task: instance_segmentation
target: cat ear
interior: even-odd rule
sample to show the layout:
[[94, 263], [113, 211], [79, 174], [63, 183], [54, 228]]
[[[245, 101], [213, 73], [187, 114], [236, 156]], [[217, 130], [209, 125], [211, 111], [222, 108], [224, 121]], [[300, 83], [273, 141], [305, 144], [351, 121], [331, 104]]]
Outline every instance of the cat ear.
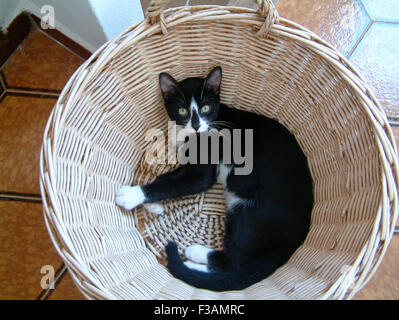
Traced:
[[221, 82], [222, 78], [222, 71], [221, 67], [215, 67], [208, 75], [205, 80], [204, 86], [204, 90], [211, 93], [215, 95], [218, 95], [220, 91]]
[[159, 76], [159, 80], [161, 92], [163, 97], [166, 101], [177, 94], [178, 90], [178, 86], [177, 82], [173, 77], [166, 73], [161, 73]]

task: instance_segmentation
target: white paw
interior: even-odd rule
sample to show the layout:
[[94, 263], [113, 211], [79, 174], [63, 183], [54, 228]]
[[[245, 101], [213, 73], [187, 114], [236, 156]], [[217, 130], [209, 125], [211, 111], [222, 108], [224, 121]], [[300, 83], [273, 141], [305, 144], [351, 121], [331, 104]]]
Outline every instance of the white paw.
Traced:
[[183, 262], [188, 268], [204, 272], [208, 272], [208, 268], [207, 265], [195, 263], [190, 261]]
[[146, 203], [142, 206], [144, 206], [146, 210], [157, 215], [163, 214], [164, 210], [163, 206], [159, 203]]
[[204, 246], [196, 244], [190, 246], [185, 249], [185, 255], [188, 259], [197, 263], [203, 264], [207, 264], [208, 262], [208, 254], [213, 250]]
[[142, 191], [140, 186], [123, 186], [117, 191], [116, 196], [116, 204], [128, 210], [130, 210], [143, 203], [145, 199], [145, 197], [143, 191]]

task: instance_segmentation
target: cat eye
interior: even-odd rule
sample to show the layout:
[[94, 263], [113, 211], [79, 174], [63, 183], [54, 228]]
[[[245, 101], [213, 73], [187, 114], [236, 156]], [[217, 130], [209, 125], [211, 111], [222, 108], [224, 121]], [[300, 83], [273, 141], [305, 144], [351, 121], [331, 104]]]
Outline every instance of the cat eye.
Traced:
[[201, 108], [201, 112], [204, 113], [209, 113], [210, 111], [210, 106], [209, 105], [205, 105]]
[[188, 113], [187, 109], [185, 108], [180, 108], [178, 109], [179, 115], [183, 116], [186, 116]]

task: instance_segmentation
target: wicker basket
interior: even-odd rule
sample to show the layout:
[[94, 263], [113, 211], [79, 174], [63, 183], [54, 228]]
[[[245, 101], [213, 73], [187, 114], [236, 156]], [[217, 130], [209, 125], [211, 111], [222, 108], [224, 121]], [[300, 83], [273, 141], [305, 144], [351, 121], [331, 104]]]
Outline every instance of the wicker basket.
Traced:
[[[379, 266], [392, 236], [398, 212], [397, 205], [398, 163], [396, 145], [385, 115], [368, 86], [345, 58], [310, 31], [288, 20], [280, 19], [271, 0], [258, 0], [259, 10], [218, 6], [200, 6], [173, 8], [163, 11], [166, 0], [156, 0], [151, 3], [145, 20], [130, 28], [98, 49], [75, 73], [62, 91], [46, 127], [41, 155], [41, 190], [43, 198], [45, 222], [53, 242], [79, 288], [87, 298], [100, 299], [345, 299], [353, 297], [369, 280]], [[148, 212], [141, 206], [129, 212], [115, 205], [115, 192], [122, 185], [147, 183], [161, 173], [173, 169], [172, 165], [150, 165], [143, 160], [151, 142], [144, 139], [149, 129], [158, 128], [166, 131], [168, 118], [159, 92], [158, 75], [166, 70], [178, 80], [193, 76], [204, 76], [216, 65], [223, 67], [222, 102], [236, 108], [253, 111], [278, 120], [294, 134], [307, 156], [314, 183], [315, 200], [310, 231], [305, 241], [288, 262], [268, 278], [241, 291], [215, 292], [194, 288], [171, 276], [164, 264], [164, 246], [169, 238], [176, 240], [181, 249], [195, 242], [219, 249], [222, 245], [225, 211], [222, 187], [217, 184], [206, 193], [163, 202], [166, 212], [158, 217]]]

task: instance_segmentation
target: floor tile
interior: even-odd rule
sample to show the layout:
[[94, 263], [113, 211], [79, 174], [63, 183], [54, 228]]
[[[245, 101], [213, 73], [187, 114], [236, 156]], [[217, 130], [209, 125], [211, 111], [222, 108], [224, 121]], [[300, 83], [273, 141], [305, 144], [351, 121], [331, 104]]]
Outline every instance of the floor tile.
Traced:
[[228, 1], [229, 0], [190, 0], [190, 6], [197, 5], [227, 5]]
[[43, 220], [43, 209], [41, 204], [37, 204], [20, 202], [0, 201], [0, 299], [36, 299], [42, 291], [41, 280], [45, 274], [40, 273], [44, 265], [54, 266], [55, 272], [57, 267], [61, 265], [62, 261], [52, 244]]
[[84, 62], [82, 60], [64, 48], [36, 29], [34, 29], [28, 36], [4, 65], [3, 70], [8, 86], [16, 87], [41, 88], [55, 90], [61, 90], [75, 70]]
[[[186, 4], [186, 0], [171, 0], [166, 4], [165, 8], [169, 8], [183, 6]], [[144, 15], [145, 14], [151, 0], [139, 0], [141, 1], [141, 5], [143, 10]]]
[[355, 44], [358, 39], [366, 28], [370, 21], [363, 9], [359, 4], [357, 0], [279, 0], [276, 7], [281, 17], [289, 19], [309, 29], [336, 48], [343, 54], [348, 54]]
[[399, 25], [384, 23], [374, 23], [351, 56], [350, 61], [357, 67], [361, 74], [369, 85], [389, 117], [399, 117], [399, 61], [398, 57], [399, 49]]
[[49, 298], [49, 300], [85, 300], [85, 298], [81, 292], [79, 290], [75, 284], [69, 272], [70, 271], [67, 271], [56, 287], [54, 291], [52, 293]]
[[227, 6], [245, 7], [247, 8], [256, 9], [258, 8], [258, 5], [254, 2], [256, 1], [250, 0], [230, 0], [227, 4]]
[[4, 88], [1, 82], [0, 83], [0, 96], [1, 96], [5, 89]]
[[55, 99], [47, 99], [7, 95], [0, 104], [0, 191], [11, 191], [25, 193], [40, 194], [39, 181], [39, 159], [44, 129], [48, 120], [50, 113], [56, 101]]
[[371, 18], [374, 20], [383, 21], [399, 22], [399, 0], [361, 0]]
[[[230, 0], [229, 2], [228, 0], [227, 6], [233, 6], [244, 7], [248, 8], [257, 9], [258, 7], [257, 3], [255, 1], [257, 0]], [[278, 1], [279, 0], [273, 0], [274, 5], [276, 5]]]
[[399, 261], [399, 236], [393, 236], [391, 242], [380, 266], [377, 271], [367, 285], [355, 296], [354, 300], [399, 300], [399, 267], [398, 269]]

